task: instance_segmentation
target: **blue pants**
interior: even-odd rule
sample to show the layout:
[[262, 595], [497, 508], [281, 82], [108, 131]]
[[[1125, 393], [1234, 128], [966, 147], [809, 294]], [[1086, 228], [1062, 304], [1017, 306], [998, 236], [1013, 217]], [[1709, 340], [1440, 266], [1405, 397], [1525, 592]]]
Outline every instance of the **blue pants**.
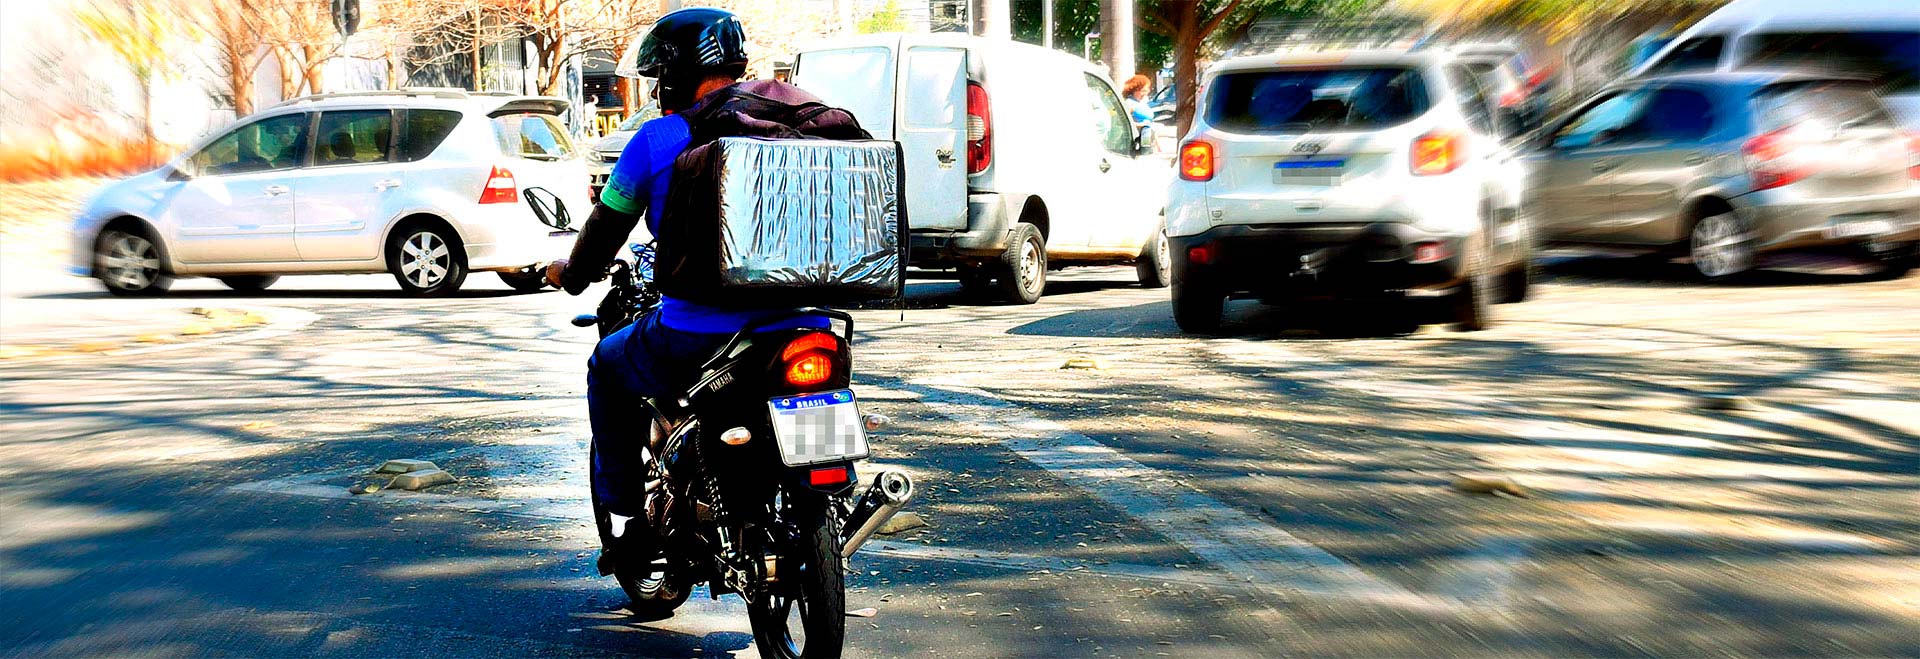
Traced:
[[591, 467], [591, 481], [595, 494], [611, 513], [634, 518], [642, 515], [645, 468], [641, 460], [641, 449], [646, 445], [651, 417], [644, 401], [649, 398], [666, 398], [686, 393], [699, 375], [699, 367], [727, 342], [731, 335], [687, 332], [664, 326], [655, 312], [600, 340], [589, 360], [587, 395], [592, 434], [599, 458]]

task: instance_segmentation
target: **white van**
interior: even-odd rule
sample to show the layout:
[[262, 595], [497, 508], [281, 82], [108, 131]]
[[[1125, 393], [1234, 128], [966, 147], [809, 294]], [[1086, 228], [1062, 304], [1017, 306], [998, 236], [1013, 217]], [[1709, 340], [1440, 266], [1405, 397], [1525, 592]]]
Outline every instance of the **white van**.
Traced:
[[1748, 67], [1800, 67], [1871, 78], [1884, 101], [1908, 130], [1920, 129], [1920, 1], [1900, 0], [1735, 0], [1693, 25], [1632, 73], [1637, 76], [1694, 71], [1724, 71]]
[[905, 151], [908, 217], [911, 231], [911, 263], [916, 267], [958, 269], [963, 287], [981, 293], [997, 282], [999, 291], [1016, 302], [1033, 303], [1041, 296], [1048, 269], [1071, 265], [1135, 263], [1141, 283], [1158, 288], [1168, 283], [1165, 240], [1159, 231], [1159, 218], [1172, 169], [1168, 159], [1150, 154], [1112, 82], [1088, 62], [1059, 51], [1013, 42], [959, 35], [883, 34], [850, 38], [802, 50], [794, 61], [793, 83], [850, 112], [877, 138], [900, 140]]

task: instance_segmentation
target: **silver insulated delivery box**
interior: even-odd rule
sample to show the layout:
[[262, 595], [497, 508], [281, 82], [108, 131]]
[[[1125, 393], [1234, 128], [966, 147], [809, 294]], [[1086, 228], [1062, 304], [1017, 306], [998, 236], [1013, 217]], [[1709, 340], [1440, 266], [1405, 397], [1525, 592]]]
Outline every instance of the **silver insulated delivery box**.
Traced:
[[677, 160], [660, 243], [661, 290], [667, 294], [706, 304], [734, 307], [788, 307], [841, 304], [895, 297], [901, 293], [906, 261], [906, 225], [902, 161], [898, 142], [877, 140], [847, 141], [729, 137], [687, 151]]

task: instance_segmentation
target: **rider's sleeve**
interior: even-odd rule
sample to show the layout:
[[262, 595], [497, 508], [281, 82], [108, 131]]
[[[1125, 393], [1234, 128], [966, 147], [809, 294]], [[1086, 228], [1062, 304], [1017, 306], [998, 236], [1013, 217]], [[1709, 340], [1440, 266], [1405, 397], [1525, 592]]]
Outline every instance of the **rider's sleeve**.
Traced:
[[594, 281], [599, 279], [638, 223], [641, 214], [648, 208], [650, 191], [647, 185], [646, 174], [649, 170], [650, 132], [643, 130], [635, 134], [623, 150], [591, 214], [583, 224], [562, 277], [563, 288], [571, 294], [578, 294]]

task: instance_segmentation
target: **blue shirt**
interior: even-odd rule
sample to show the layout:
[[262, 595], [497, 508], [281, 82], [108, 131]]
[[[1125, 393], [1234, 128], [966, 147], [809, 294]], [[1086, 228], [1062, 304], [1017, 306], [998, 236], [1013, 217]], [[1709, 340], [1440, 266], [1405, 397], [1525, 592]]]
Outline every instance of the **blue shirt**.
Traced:
[[[643, 216], [650, 234], [657, 236], [670, 184], [673, 163], [690, 141], [690, 130], [685, 120], [677, 115], [667, 115], [644, 123], [625, 147], [616, 162], [600, 195], [600, 203], [616, 211]], [[729, 309], [700, 304], [686, 300], [663, 296], [658, 312], [661, 324], [685, 332], [731, 334], [757, 320], [783, 312], [769, 309]], [[768, 325], [767, 330], [830, 327], [830, 321], [823, 317], [805, 317]]]

